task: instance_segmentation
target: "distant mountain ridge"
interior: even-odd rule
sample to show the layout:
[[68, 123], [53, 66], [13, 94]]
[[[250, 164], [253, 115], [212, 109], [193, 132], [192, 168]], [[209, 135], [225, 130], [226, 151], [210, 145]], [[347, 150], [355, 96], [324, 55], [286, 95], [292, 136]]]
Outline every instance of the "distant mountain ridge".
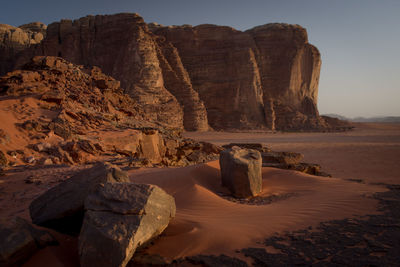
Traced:
[[324, 114], [321, 116], [325, 116], [335, 118], [342, 120], [345, 120], [353, 122], [379, 122], [396, 123], [400, 123], [400, 116], [386, 116], [366, 117], [360, 117], [350, 118], [337, 114]]

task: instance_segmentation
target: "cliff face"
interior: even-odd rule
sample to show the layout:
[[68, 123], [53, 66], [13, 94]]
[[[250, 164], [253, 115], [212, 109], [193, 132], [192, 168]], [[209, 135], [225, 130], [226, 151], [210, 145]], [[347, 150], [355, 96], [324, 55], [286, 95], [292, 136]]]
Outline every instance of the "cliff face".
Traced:
[[317, 103], [318, 86], [321, 61], [319, 51], [315, 47], [308, 43], [307, 33], [305, 29], [297, 25], [281, 24], [268, 24], [246, 31], [251, 35], [255, 42], [257, 47], [257, 61], [259, 66], [261, 81], [263, 89], [263, 98], [267, 125], [279, 129], [290, 130], [306, 128], [315, 129], [326, 127], [325, 122], [318, 116]]
[[306, 30], [298, 25], [278, 24], [266, 24], [241, 33], [233, 28], [210, 25], [171, 27], [152, 27], [153, 32], [164, 37], [178, 49], [181, 59], [189, 74], [194, 88], [198, 91], [207, 108], [208, 118], [211, 127], [219, 129], [236, 128], [263, 128], [283, 130], [316, 129], [327, 127], [319, 115], [316, 107], [319, 75], [321, 62], [318, 50], [308, 43]]
[[248, 34], [241, 32], [229, 27], [223, 27], [211, 25], [202, 25], [195, 27], [188, 26], [178, 27], [161, 27], [153, 30], [155, 34], [163, 36], [177, 48], [182, 61], [189, 74], [193, 87], [197, 91], [207, 107], [208, 120], [212, 128], [216, 129], [239, 128], [259, 128], [264, 126], [262, 91], [258, 68], [254, 51], [255, 44]]
[[22, 25], [18, 27], [14, 27], [6, 24], [0, 24], [0, 75], [4, 74], [9, 71], [13, 70], [16, 55], [22, 51], [35, 44], [40, 43], [43, 39], [46, 33], [46, 27], [43, 23], [37, 22], [28, 24]]
[[165, 88], [161, 69], [157, 54], [157, 44], [147, 30], [147, 26], [141, 17], [135, 14], [121, 14], [110, 16], [89, 16], [73, 21], [69, 20], [53, 23], [48, 26], [47, 35], [39, 47], [35, 47], [28, 51], [21, 57], [20, 62], [24, 62], [33, 54], [56, 56], [62, 57], [76, 64], [100, 67], [105, 73], [121, 81], [121, 85], [130, 96], [143, 106], [145, 112], [154, 120], [172, 127], [182, 128], [183, 116], [182, 109], [175, 97]]
[[165, 27], [155, 24], [147, 25], [138, 14], [119, 14], [105, 16], [89, 16], [74, 21], [66, 20], [48, 25], [46, 38], [39, 44], [26, 49], [17, 56], [17, 66], [25, 62], [34, 55], [44, 55], [59, 56], [77, 64], [98, 66], [107, 74], [121, 81], [122, 86], [130, 96], [134, 98], [155, 121], [175, 127], [183, 127], [187, 130], [207, 130], [209, 126], [215, 129], [323, 130], [330, 127], [318, 114], [317, 103], [318, 82], [321, 63], [318, 49], [308, 43], [306, 30], [298, 25], [278, 24], [268, 24], [242, 32], [229, 27], [212, 25], [187, 26], [173, 26]]

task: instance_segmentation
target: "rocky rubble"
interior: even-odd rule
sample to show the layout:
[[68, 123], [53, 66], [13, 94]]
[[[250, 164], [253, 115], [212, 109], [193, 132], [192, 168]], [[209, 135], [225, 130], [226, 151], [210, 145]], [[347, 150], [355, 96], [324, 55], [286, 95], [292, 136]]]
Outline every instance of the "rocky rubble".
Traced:
[[[159, 165], [174, 166], [183, 166], [215, 159], [219, 152], [218, 148], [208, 151], [211, 144], [198, 143], [181, 138], [180, 129], [173, 128], [153, 120], [138, 103], [123, 92], [118, 81], [104, 74], [96, 67], [90, 68], [74, 65], [60, 58], [52, 57], [35, 57], [20, 70], [11, 72], [0, 78], [0, 93], [5, 101], [9, 97], [22, 98], [21, 102], [28, 98], [34, 98], [37, 102], [37, 108], [24, 108], [25, 104], [9, 107], [23, 117], [16, 125], [20, 132], [32, 141], [28, 146], [30, 155], [21, 154], [16, 150], [6, 151], [12, 158], [13, 165], [17, 161], [27, 164], [81, 164], [93, 162], [98, 159], [103, 160], [108, 160], [134, 167]], [[4, 144], [10, 141], [9, 135], [2, 128], [0, 133]], [[7, 165], [7, 155], [1, 159], [0, 164]], [[53, 135], [59, 138], [59, 142], [49, 142]], [[31, 115], [37, 112], [41, 114], [38, 118]]]

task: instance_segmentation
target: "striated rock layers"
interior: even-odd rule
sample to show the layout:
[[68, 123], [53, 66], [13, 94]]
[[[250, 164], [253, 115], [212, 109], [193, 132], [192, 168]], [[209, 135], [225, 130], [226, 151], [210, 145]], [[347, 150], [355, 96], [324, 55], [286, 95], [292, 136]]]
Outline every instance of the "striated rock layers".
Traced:
[[63, 57], [74, 63], [99, 67], [107, 74], [121, 81], [122, 86], [130, 96], [143, 106], [146, 113], [157, 121], [166, 122], [173, 127], [183, 127], [187, 130], [207, 130], [209, 125], [215, 129], [261, 129], [284, 130], [325, 130], [330, 128], [329, 124], [318, 115], [317, 104], [318, 83], [321, 61], [318, 49], [308, 43], [306, 30], [299, 25], [279, 24], [267, 24], [242, 32], [226, 26], [204, 25], [193, 27], [189, 25], [164, 27], [154, 23], [147, 25], [138, 14], [118, 14], [114, 15], [89, 16], [76, 20], [64, 20], [48, 25], [46, 37], [40, 44], [32, 46], [19, 54], [16, 65], [21, 64], [34, 55], [49, 55]]

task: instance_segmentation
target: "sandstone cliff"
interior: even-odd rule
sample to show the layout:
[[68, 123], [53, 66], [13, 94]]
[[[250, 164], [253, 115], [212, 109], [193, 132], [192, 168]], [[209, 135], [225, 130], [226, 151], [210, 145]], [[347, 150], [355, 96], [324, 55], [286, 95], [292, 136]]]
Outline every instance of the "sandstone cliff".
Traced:
[[163, 36], [178, 49], [181, 59], [189, 74], [194, 88], [198, 91], [207, 108], [209, 122], [212, 127], [217, 129], [238, 128], [264, 128], [281, 130], [318, 129], [327, 128], [326, 123], [319, 117], [317, 107], [317, 96], [319, 75], [321, 62], [318, 50], [308, 43], [306, 30], [298, 25], [278, 24], [268, 24], [243, 32], [238, 31], [232, 28], [213, 25], [157, 27], [153, 25], [152, 30], [155, 34]]
[[62, 57], [74, 63], [83, 65], [98, 66], [106, 73], [121, 81], [121, 85], [130, 96], [143, 106], [145, 112], [154, 120], [180, 129], [184, 125], [186, 130], [207, 130], [208, 126], [205, 108], [198, 95], [193, 89], [175, 48], [168, 44], [164, 44], [149, 31], [142, 18], [136, 14], [120, 14], [108, 16], [88, 16], [75, 21], [63, 20], [49, 25], [46, 38], [39, 46], [33, 47], [21, 55], [18, 63], [23, 63], [33, 55], [49, 55]]
[[8, 71], [10, 71], [14, 68], [15, 57], [18, 53], [26, 49], [32, 45], [40, 43], [43, 39], [46, 33], [47, 26], [42, 23], [38, 22], [22, 25], [18, 27], [14, 27], [6, 24], [0, 24], [0, 75], [4, 74]]
[[326, 130], [331, 128], [327, 122], [319, 116], [317, 108], [318, 85], [321, 62], [318, 50], [308, 42], [306, 30], [298, 25], [280, 24], [276, 23], [259, 26], [244, 32], [226, 26], [204, 25], [193, 27], [189, 25], [165, 27], [154, 23], [147, 25], [138, 14], [117, 14], [102, 16], [88, 16], [75, 21], [63, 20], [49, 25], [46, 37], [41, 43], [30, 47], [18, 55], [17, 66], [25, 62], [34, 55], [49, 55], [62, 57], [74, 63], [92, 66], [98, 66], [107, 74], [121, 81], [122, 86], [130, 96], [137, 101], [152, 120], [178, 128], [183, 127], [187, 130], [207, 130], [209, 126], [215, 129], [261, 129], [284, 130]]

